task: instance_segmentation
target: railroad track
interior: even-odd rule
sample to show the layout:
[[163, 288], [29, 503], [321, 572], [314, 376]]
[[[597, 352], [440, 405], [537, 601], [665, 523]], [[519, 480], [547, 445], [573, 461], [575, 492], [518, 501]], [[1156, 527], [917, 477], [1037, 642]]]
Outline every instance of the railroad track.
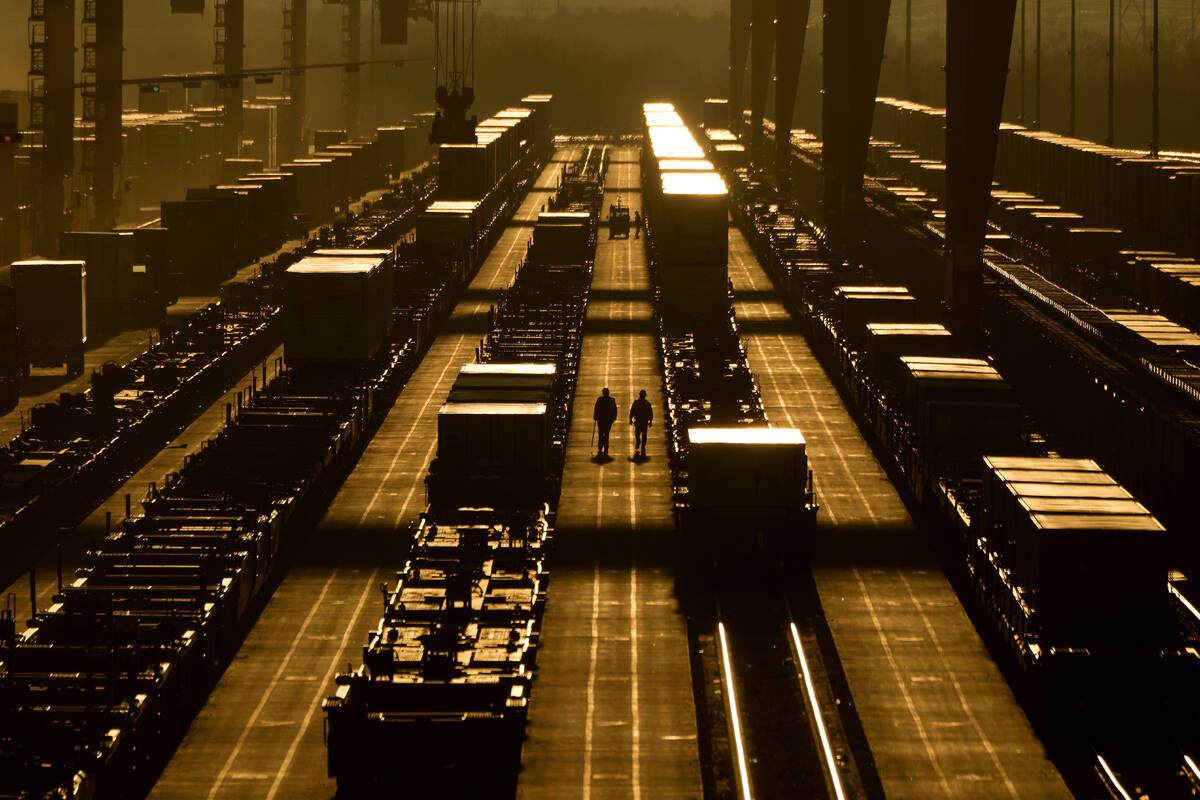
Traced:
[[878, 782], [863, 776], [842, 716], [842, 709], [851, 706], [848, 695], [831, 676], [823, 657], [825, 624], [812, 580], [808, 576], [787, 588], [740, 585], [718, 591], [714, 600], [714, 637], [736, 797], [742, 800], [776, 797], [806, 797], [844, 800], [882, 796], [869, 788]]

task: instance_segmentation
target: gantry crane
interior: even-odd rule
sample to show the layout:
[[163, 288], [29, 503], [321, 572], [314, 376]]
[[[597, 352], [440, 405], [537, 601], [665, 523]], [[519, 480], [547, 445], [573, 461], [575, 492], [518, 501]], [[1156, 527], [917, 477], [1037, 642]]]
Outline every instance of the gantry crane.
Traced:
[[476, 143], [475, 126], [478, 118], [466, 116], [474, 100], [474, 46], [475, 26], [479, 0], [429, 0], [434, 24], [436, 85], [435, 96], [438, 107], [430, 136], [432, 143]]

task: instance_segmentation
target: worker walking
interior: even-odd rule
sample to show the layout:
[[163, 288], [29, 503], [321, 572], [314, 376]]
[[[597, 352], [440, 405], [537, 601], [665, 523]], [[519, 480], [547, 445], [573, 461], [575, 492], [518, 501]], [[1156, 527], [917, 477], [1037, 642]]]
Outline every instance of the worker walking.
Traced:
[[636, 239], [640, 238], [640, 234], [644, 229], [644, 221], [640, 211], [636, 211], [634, 218], [634, 238]]
[[629, 416], [630, 424], [634, 426], [635, 436], [635, 456], [639, 454], [644, 457], [646, 456], [646, 448], [648, 428], [651, 426], [653, 417], [653, 407], [646, 397], [646, 390], [640, 390], [638, 399], [631, 405]]
[[602, 389], [602, 395], [595, 401], [593, 416], [598, 433], [598, 455], [607, 455], [608, 451], [610, 430], [618, 414], [615, 398], [611, 397], [608, 387]]

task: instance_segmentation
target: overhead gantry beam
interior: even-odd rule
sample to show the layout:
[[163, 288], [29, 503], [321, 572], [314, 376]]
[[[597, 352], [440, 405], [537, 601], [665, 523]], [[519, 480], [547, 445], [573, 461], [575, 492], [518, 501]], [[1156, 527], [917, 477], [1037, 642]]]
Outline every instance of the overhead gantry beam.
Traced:
[[307, 34], [308, 0], [284, 0], [284, 24], [283, 61], [285, 69], [282, 82], [285, 93], [291, 101], [290, 114], [285, 154], [288, 161], [293, 157], [307, 154], [305, 131], [306, 109], [306, 77], [304, 68], [307, 64]]
[[730, 33], [730, 61], [729, 76], [730, 80], [728, 109], [730, 117], [729, 128], [736, 133], [742, 131], [744, 104], [743, 93], [747, 60], [749, 52], [751, 31], [751, 0], [731, 0], [730, 11], [731, 20]]
[[779, 189], [784, 192], [790, 184], [790, 138], [794, 117], [795, 105], [811, 2], [807, 0], [778, 0], [776, 19], [776, 71], [775, 96], [776, 178]]
[[861, 263], [864, 228], [863, 177], [890, 9], [890, 0], [839, 0], [824, 4], [823, 79], [823, 204], [824, 220], [831, 243], [853, 263]]
[[991, 188], [1016, 10], [1018, 0], [947, 0], [946, 125], [947, 293], [954, 325], [966, 336], [978, 328], [981, 286], [981, 253], [985, 237]]
[[218, 95], [224, 107], [224, 122], [222, 148], [225, 157], [237, 157], [240, 153], [244, 118], [243, 101], [244, 94], [241, 79], [233, 77], [242, 73], [244, 65], [245, 19], [245, 0], [217, 0], [215, 11], [215, 65], [218, 71], [226, 76], [227, 80], [218, 84]]
[[772, 61], [774, 54], [776, 0], [752, 0], [751, 47], [751, 115], [750, 124], [751, 152], [754, 159], [760, 158], [762, 154], [763, 134], [762, 126], [772, 73]]
[[95, 142], [93, 177], [95, 208], [94, 228], [101, 230], [113, 227], [117, 224], [120, 208], [120, 189], [117, 179], [120, 173], [123, 155], [122, 130], [123, 26], [124, 14], [124, 0], [100, 0], [95, 5], [95, 83], [94, 104]]

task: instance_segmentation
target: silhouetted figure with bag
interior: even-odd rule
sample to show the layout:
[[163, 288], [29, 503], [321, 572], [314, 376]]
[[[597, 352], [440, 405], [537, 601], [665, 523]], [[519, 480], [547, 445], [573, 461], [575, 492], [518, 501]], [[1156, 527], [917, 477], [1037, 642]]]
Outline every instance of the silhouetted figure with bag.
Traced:
[[618, 414], [616, 400], [610, 396], [609, 388], [604, 388], [601, 395], [595, 402], [593, 416], [598, 432], [598, 454], [604, 455], [608, 453], [610, 430]]

